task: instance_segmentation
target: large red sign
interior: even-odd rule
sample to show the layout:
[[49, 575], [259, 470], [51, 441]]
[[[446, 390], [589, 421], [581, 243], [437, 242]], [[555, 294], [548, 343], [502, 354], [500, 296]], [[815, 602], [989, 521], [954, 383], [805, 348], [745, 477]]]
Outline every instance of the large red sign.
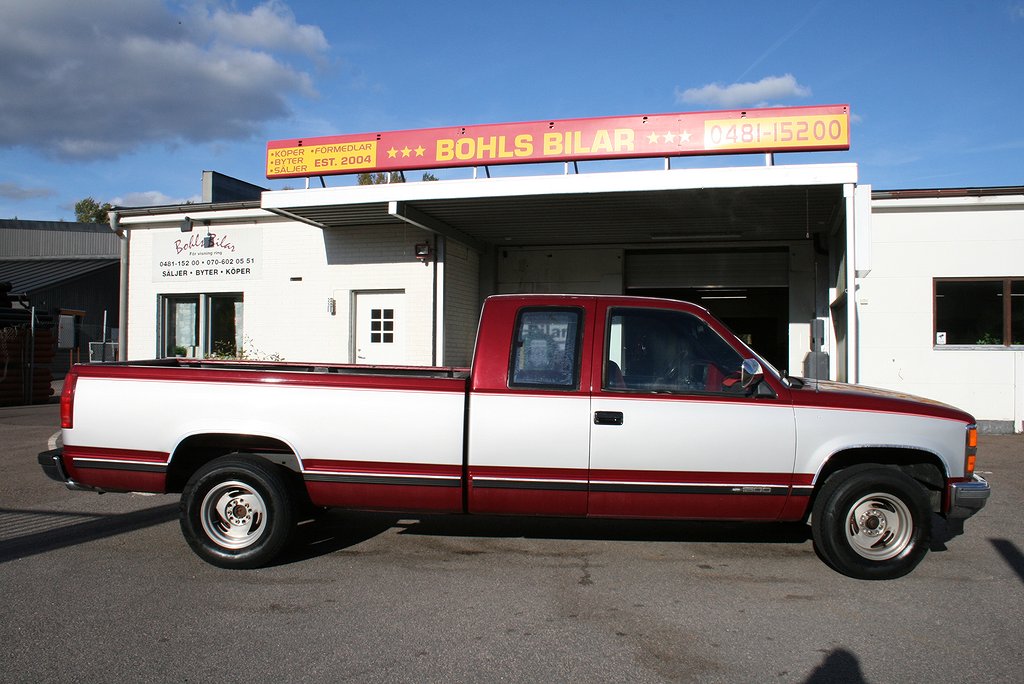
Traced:
[[267, 178], [279, 178], [504, 164], [763, 152], [849, 150], [849, 105], [823, 106], [757, 109], [526, 122], [411, 130], [269, 141], [267, 145]]

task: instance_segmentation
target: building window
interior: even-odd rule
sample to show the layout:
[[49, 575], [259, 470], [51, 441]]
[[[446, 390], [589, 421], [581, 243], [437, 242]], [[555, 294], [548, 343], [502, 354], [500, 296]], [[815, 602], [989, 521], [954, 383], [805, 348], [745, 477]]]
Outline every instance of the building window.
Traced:
[[999, 346], [1024, 345], [1024, 279], [935, 279], [934, 284], [934, 345]]
[[186, 295], [184, 296], [168, 296], [162, 297], [161, 317], [162, 321], [161, 348], [160, 357], [193, 357], [197, 356], [199, 341], [199, 295]]
[[208, 342], [206, 348], [208, 353], [216, 356], [237, 357], [243, 346], [242, 336], [243, 322], [243, 296], [239, 294], [218, 295], [208, 295], [206, 338]]
[[510, 364], [509, 386], [560, 389], [577, 389], [579, 385], [580, 367], [580, 357], [579, 352], [582, 311], [577, 309], [524, 309], [519, 312], [516, 324]]
[[394, 343], [395, 309], [379, 309], [375, 308], [371, 310], [370, 331], [370, 342], [376, 344], [389, 344]]
[[164, 295], [160, 297], [160, 332], [159, 357], [178, 357], [203, 358], [208, 356], [238, 357], [242, 348], [243, 322], [243, 294], [190, 294], [186, 295]]

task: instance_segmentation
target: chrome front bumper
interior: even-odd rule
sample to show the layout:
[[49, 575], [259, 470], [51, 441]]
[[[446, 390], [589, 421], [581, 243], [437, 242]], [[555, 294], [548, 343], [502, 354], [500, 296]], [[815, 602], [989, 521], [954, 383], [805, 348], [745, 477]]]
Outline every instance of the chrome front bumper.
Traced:
[[971, 481], [951, 483], [949, 487], [949, 508], [946, 518], [952, 520], [963, 520], [972, 516], [984, 507], [991, 494], [991, 487], [987, 481], [975, 474]]

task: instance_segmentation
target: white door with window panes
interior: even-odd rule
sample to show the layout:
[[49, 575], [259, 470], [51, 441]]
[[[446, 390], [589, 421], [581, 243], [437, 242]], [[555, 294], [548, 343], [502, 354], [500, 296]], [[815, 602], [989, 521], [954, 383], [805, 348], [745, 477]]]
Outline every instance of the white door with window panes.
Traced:
[[355, 330], [355, 363], [374, 365], [404, 365], [408, 363], [406, 356], [406, 335], [407, 327], [404, 315], [405, 291], [390, 291], [388, 292], [358, 292], [354, 294]]

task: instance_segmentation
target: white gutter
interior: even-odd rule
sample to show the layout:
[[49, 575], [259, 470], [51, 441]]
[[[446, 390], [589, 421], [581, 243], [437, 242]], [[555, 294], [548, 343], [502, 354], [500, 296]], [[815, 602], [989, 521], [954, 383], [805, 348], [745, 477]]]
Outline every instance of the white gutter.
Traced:
[[130, 231], [120, 225], [120, 217], [118, 211], [109, 211], [108, 216], [111, 230], [120, 237], [120, 267], [119, 290], [118, 361], [127, 361], [127, 339], [128, 293]]
[[[177, 226], [186, 218], [191, 218], [197, 222], [209, 220], [211, 225], [220, 225], [236, 223], [247, 223], [272, 220], [279, 221], [285, 219], [272, 212], [257, 208], [250, 209], [220, 210], [211, 210], [198, 205], [194, 209], [187, 206], [175, 207], [170, 211], [163, 211], [150, 213], [120, 212], [119, 224], [122, 226], [161, 227]], [[207, 218], [207, 214], [213, 214]]]
[[857, 275], [856, 214], [855, 193], [856, 185], [851, 183], [844, 186], [844, 194], [846, 217], [846, 243], [845, 278], [846, 282], [847, 342], [846, 346], [847, 360], [847, 382], [855, 384], [859, 382], [859, 333], [857, 299], [858, 280]]
[[960, 196], [936, 197], [872, 198], [872, 211], [905, 211], [914, 210], [921, 211], [931, 209], [953, 208], [966, 209], [981, 209], [1018, 208], [1024, 205], [1024, 195], [975, 196], [964, 197]]

